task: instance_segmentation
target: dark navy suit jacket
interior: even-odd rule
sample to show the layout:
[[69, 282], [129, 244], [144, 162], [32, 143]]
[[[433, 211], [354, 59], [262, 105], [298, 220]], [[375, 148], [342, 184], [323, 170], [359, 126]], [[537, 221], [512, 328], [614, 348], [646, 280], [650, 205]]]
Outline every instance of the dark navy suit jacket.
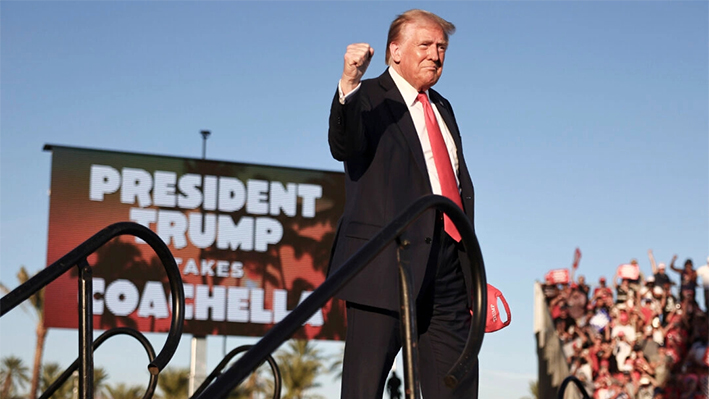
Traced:
[[[432, 193], [422, 148], [407, 106], [389, 73], [385, 71], [380, 77], [363, 81], [358, 91], [342, 106], [337, 92], [331, 107], [329, 123], [329, 145], [334, 158], [344, 162], [346, 183], [346, 202], [344, 212], [339, 224], [332, 255], [329, 274], [336, 270], [374, 235], [417, 199]], [[399, 310], [399, 292], [396, 248], [393, 242], [369, 265], [338, 293], [337, 297], [359, 304], [393, 310]], [[429, 262], [437, 211], [431, 210], [415, 221], [401, 237], [412, 244], [402, 252], [402, 261], [407, 262], [413, 273], [414, 294], [417, 295], [425, 279], [435, 276], [435, 266]], [[429, 95], [445, 122], [456, 144], [459, 163], [459, 179], [464, 210], [470, 221], [474, 220], [474, 197], [473, 186], [463, 155], [460, 135], [450, 103], [433, 90], [429, 90]], [[466, 254], [461, 252], [460, 259], [468, 290], [471, 286], [470, 266]], [[482, 256], [476, 239], [472, 250], [478, 267], [482, 267]]]

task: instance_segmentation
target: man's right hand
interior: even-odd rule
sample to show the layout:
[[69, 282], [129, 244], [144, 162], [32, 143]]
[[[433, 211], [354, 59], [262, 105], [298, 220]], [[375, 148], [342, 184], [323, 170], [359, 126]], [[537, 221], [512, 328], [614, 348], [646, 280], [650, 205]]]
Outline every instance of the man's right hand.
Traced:
[[348, 45], [344, 58], [344, 68], [340, 83], [343, 94], [347, 94], [356, 88], [359, 84], [370, 63], [371, 58], [374, 54], [374, 50], [368, 43], [356, 43]]

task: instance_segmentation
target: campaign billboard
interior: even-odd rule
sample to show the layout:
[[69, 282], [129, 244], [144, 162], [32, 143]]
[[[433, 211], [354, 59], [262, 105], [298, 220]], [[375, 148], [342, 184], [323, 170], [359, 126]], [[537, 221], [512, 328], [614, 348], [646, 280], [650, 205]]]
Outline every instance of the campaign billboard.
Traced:
[[[186, 305], [184, 332], [196, 335], [223, 335], [260, 336], [282, 319], [324, 281], [337, 222], [344, 208], [344, 175], [335, 172], [47, 145], [45, 149], [52, 151], [52, 163], [47, 258], [48, 266], [106, 226], [117, 222], [132, 221], [150, 228], [167, 244], [177, 263], [185, 287]], [[93, 322], [96, 329], [129, 326], [144, 332], [165, 332], [169, 330], [171, 299], [164, 268], [150, 246], [134, 236], [121, 236], [112, 240], [87, 259], [93, 270]], [[45, 287], [45, 326], [52, 328], [78, 328], [78, 269], [73, 269]], [[312, 316], [295, 335], [300, 338], [332, 340], [344, 339], [344, 304], [333, 299]]]

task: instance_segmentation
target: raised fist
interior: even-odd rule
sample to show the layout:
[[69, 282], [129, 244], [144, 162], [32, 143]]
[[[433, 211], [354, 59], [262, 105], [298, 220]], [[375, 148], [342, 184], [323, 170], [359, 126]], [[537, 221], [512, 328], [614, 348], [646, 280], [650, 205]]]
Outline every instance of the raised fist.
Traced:
[[344, 58], [344, 66], [341, 81], [341, 87], [344, 93], [346, 94], [353, 90], [359, 83], [362, 77], [368, 68], [371, 58], [374, 54], [374, 50], [368, 43], [356, 43], [348, 45]]

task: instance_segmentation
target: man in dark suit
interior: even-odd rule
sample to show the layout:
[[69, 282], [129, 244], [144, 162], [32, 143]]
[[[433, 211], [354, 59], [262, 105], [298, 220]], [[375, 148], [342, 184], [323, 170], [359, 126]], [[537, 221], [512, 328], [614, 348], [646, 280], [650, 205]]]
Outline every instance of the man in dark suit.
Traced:
[[[386, 55], [387, 70], [376, 79], [361, 80], [375, 51], [367, 43], [349, 45], [344, 58], [344, 69], [331, 109], [329, 128], [329, 143], [333, 158], [344, 162], [346, 177], [346, 206], [338, 230], [329, 272], [335, 271], [385, 225], [420, 197], [432, 194], [445, 195], [462, 207], [469, 219], [473, 221], [473, 186], [463, 156], [460, 135], [450, 103], [431, 88], [440, 78], [449, 36], [455, 29], [454, 25], [434, 14], [421, 10], [410, 10], [397, 17], [390, 26]], [[460, 235], [450, 221], [439, 212], [431, 210], [415, 221], [400, 238], [411, 243], [401, 254], [401, 260], [412, 270], [418, 329], [421, 388], [426, 399], [477, 398], [477, 369], [452, 390], [445, 386], [443, 378], [463, 350], [470, 326], [470, 265], [459, 241]], [[347, 332], [342, 385], [342, 398], [381, 399], [388, 372], [401, 346], [397, 262], [397, 248], [392, 243], [370, 265], [337, 294], [347, 302]], [[471, 247], [477, 267], [482, 267], [482, 257], [476, 241]]]

